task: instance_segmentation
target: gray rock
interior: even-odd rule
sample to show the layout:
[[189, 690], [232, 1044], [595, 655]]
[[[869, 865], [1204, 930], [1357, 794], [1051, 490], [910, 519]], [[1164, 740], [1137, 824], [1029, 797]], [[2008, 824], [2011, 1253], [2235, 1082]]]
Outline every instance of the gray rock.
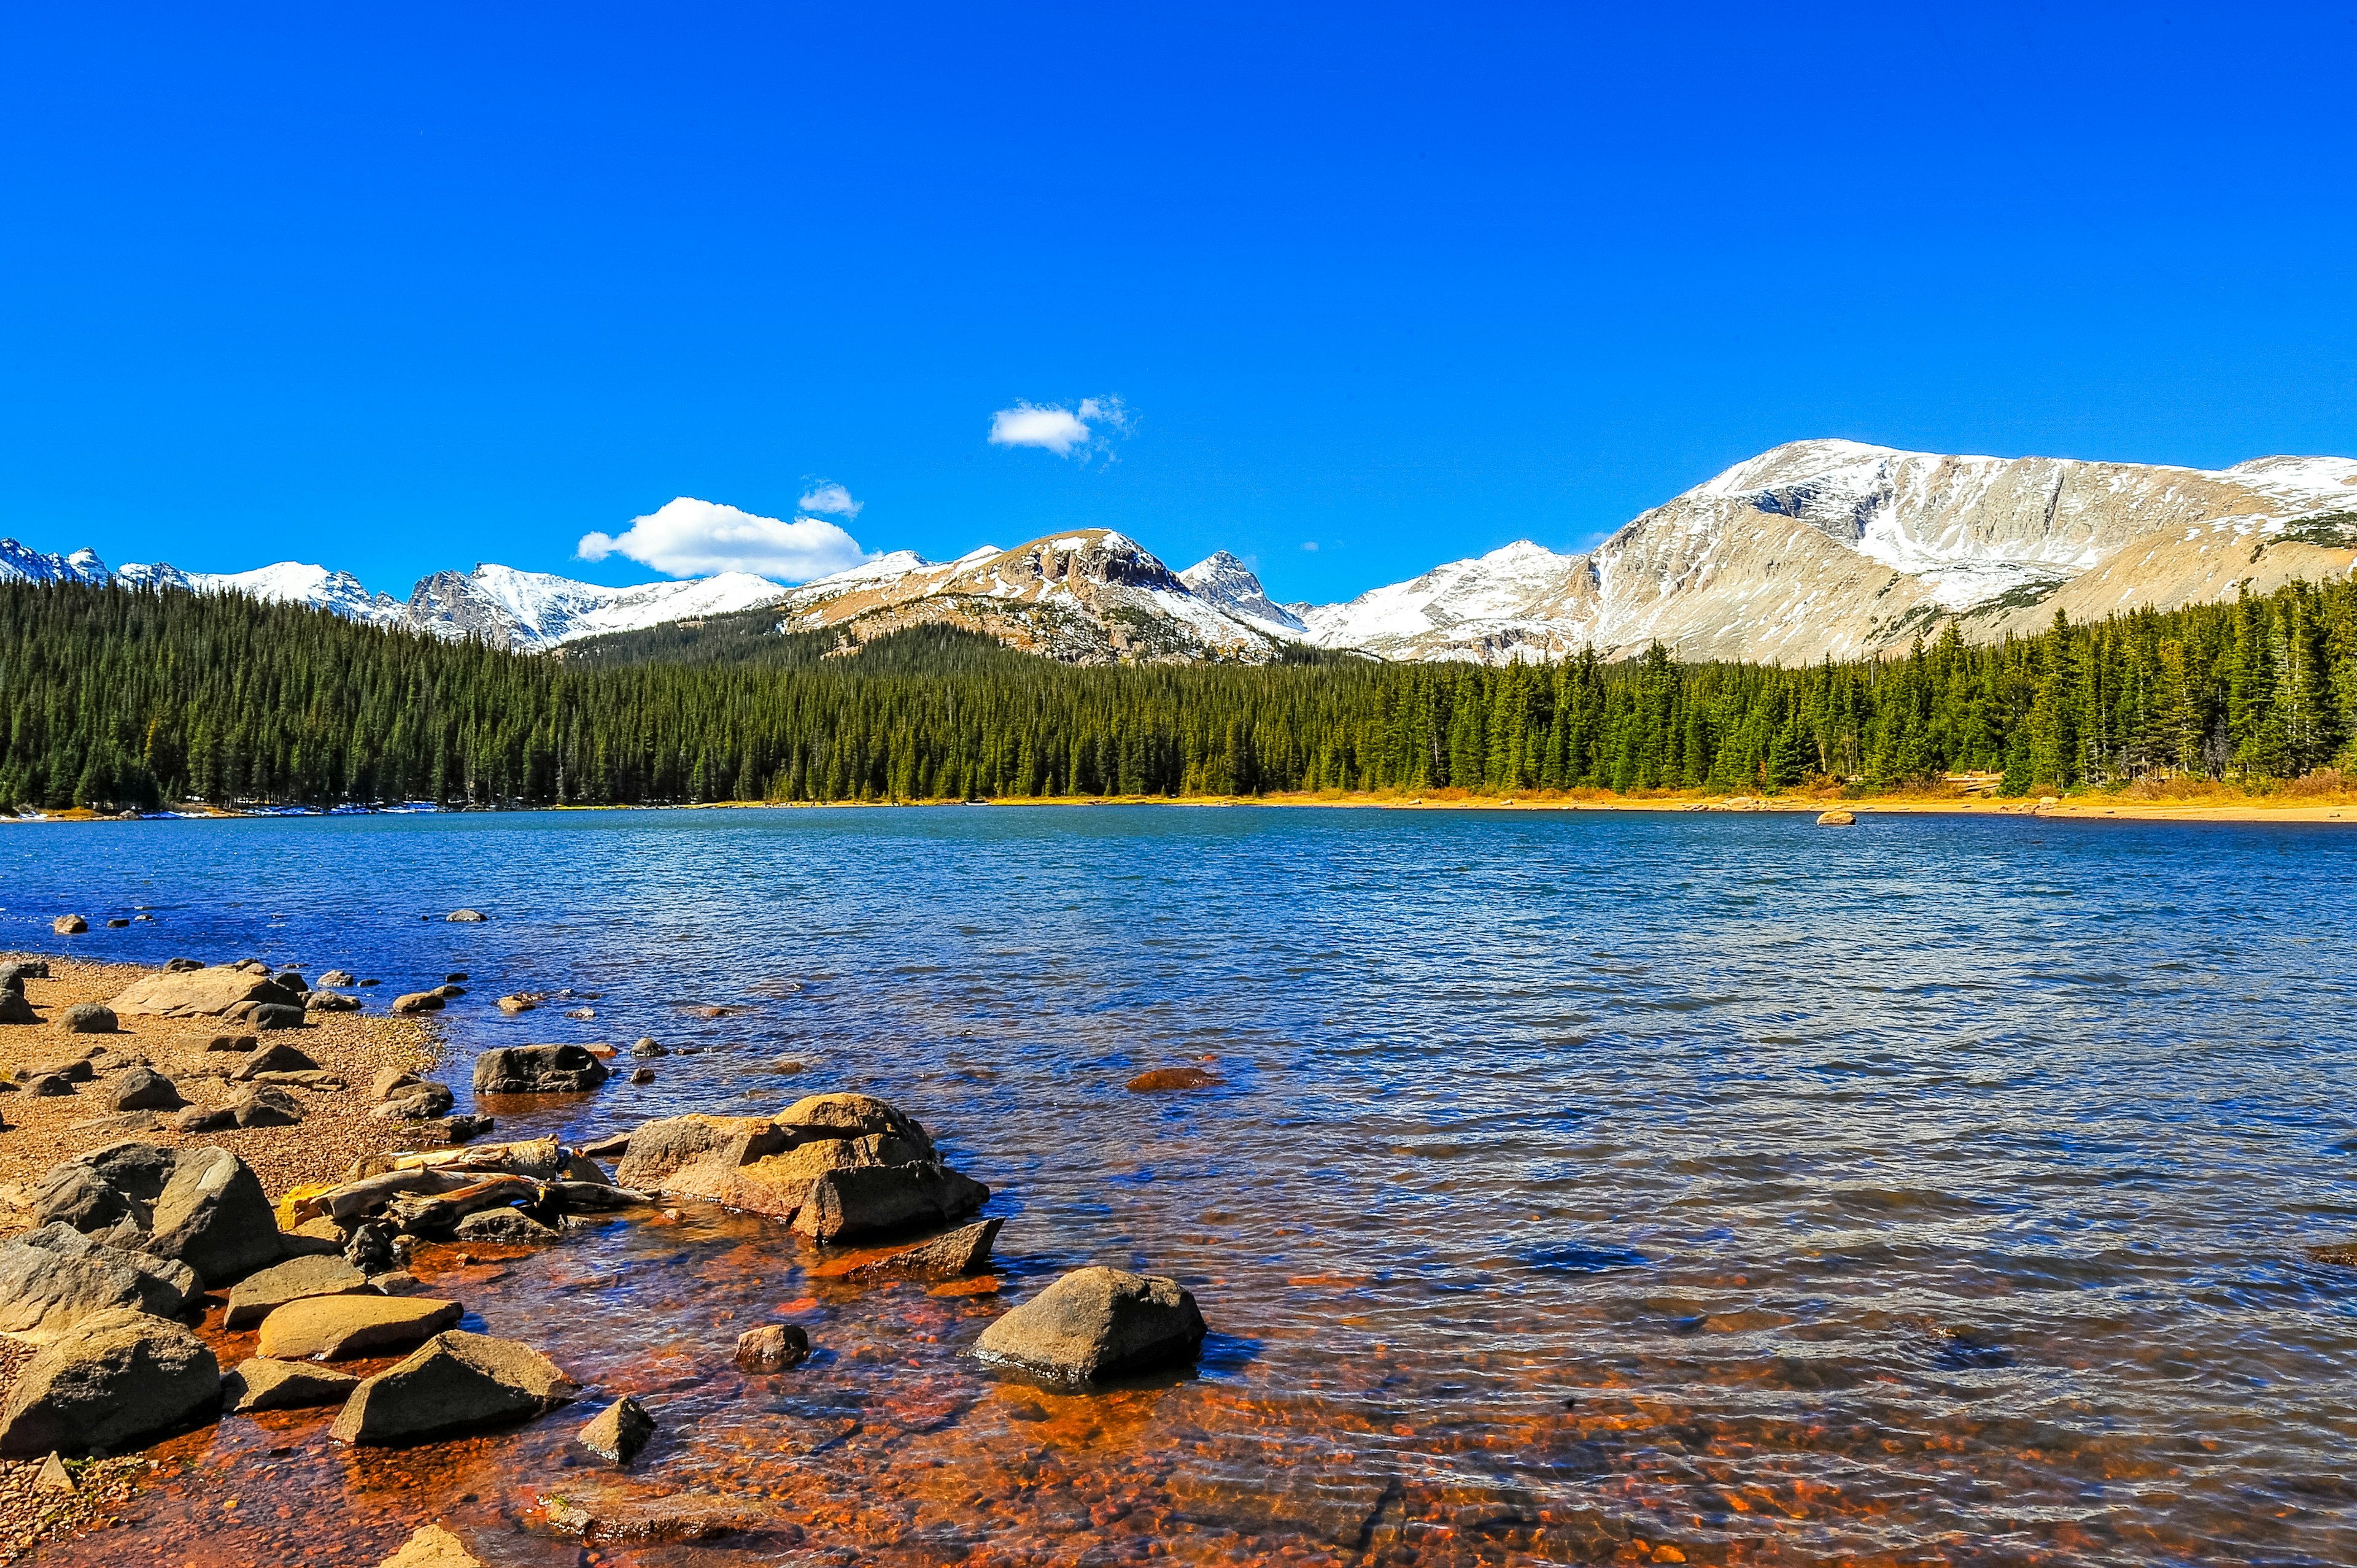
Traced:
[[18, 990], [0, 990], [0, 1025], [37, 1025], [42, 1020]]
[[453, 923], [483, 923], [488, 918], [483, 914], [470, 908], [464, 908], [451, 912], [446, 918], [446, 921]]
[[417, 1085], [423, 1081], [417, 1073], [398, 1068], [388, 1067], [380, 1070], [371, 1080], [371, 1092], [373, 1099], [382, 1101], [404, 1090]]
[[636, 1456], [655, 1432], [657, 1423], [634, 1397], [623, 1396], [582, 1429], [577, 1438], [586, 1448], [611, 1463], [626, 1465]]
[[172, 1131], [183, 1133], [199, 1133], [225, 1130], [236, 1126], [234, 1108], [226, 1106], [208, 1108], [191, 1106], [176, 1112], [166, 1123]]
[[261, 1004], [253, 1006], [246, 1014], [246, 1021], [257, 1031], [270, 1031], [301, 1028], [306, 1023], [307, 1008], [301, 1004]]
[[328, 1013], [358, 1012], [362, 1006], [361, 999], [349, 993], [328, 990], [315, 990], [307, 994], [305, 1005], [310, 1011]]
[[0, 1455], [28, 1458], [52, 1452], [81, 1453], [92, 1448], [116, 1450], [164, 1434], [190, 1418], [219, 1408], [221, 1373], [214, 1353], [182, 1324], [139, 1312], [118, 1310], [85, 1318], [24, 1367], [0, 1411]]
[[100, 1313], [126, 1309], [175, 1317], [200, 1287], [194, 1271], [184, 1264], [100, 1242], [64, 1223], [51, 1223], [0, 1244], [0, 1332], [38, 1339], [52, 1338]]
[[317, 983], [319, 986], [326, 987], [350, 986], [355, 983], [354, 976], [350, 972], [339, 969], [332, 969], [321, 974]]
[[176, 957], [167, 961], [164, 966], [165, 972], [168, 973], [180, 973], [199, 971], [206, 967], [200, 961], [184, 957]]
[[273, 979], [283, 989], [300, 993], [307, 993], [311, 988], [299, 972], [289, 970], [276, 974]]
[[413, 1086], [378, 1106], [371, 1114], [382, 1120], [422, 1120], [444, 1115], [453, 1109], [455, 1099], [448, 1088], [439, 1083], [425, 1083]]
[[53, 932], [62, 935], [85, 934], [89, 929], [86, 918], [79, 915], [66, 915], [56, 918], [52, 923]]
[[239, 1128], [248, 1128], [294, 1125], [303, 1121], [307, 1113], [301, 1102], [286, 1090], [275, 1084], [260, 1084], [251, 1088], [228, 1107], [232, 1121]]
[[1079, 1269], [1064, 1275], [1038, 1296], [992, 1323], [978, 1342], [977, 1354], [984, 1359], [1016, 1365], [1056, 1380], [1079, 1382], [1187, 1364], [1197, 1356], [1207, 1328], [1192, 1295], [1172, 1280], [1100, 1266]]
[[256, 1049], [236, 1067], [231, 1074], [231, 1081], [249, 1081], [266, 1072], [296, 1072], [319, 1070], [319, 1064], [302, 1050], [286, 1042], [274, 1041], [266, 1047]]
[[56, 1076], [75, 1083], [90, 1082], [95, 1079], [96, 1069], [89, 1058], [75, 1058], [51, 1063], [31, 1069], [30, 1077]]
[[70, 1095], [75, 1092], [72, 1082], [59, 1074], [42, 1074], [33, 1078], [23, 1085], [24, 1092], [36, 1097], [53, 1097]]
[[116, 1111], [148, 1111], [175, 1109], [184, 1104], [183, 1099], [173, 1081], [148, 1068], [135, 1066], [125, 1069], [110, 1083], [107, 1102]]
[[234, 1332], [259, 1326], [277, 1306], [306, 1298], [362, 1294], [370, 1290], [366, 1275], [339, 1254], [298, 1257], [255, 1272], [231, 1290], [222, 1326]]
[[494, 1120], [489, 1117], [470, 1114], [460, 1114], [417, 1123], [417, 1131], [436, 1137], [449, 1144], [464, 1144], [493, 1131]]
[[736, 1342], [735, 1359], [743, 1369], [759, 1372], [775, 1372], [798, 1364], [808, 1357], [811, 1348], [807, 1332], [798, 1325], [768, 1324], [742, 1332]]
[[238, 1413], [340, 1404], [361, 1380], [357, 1376], [308, 1362], [257, 1357], [248, 1359], [221, 1380], [222, 1410]]
[[493, 1423], [542, 1413], [576, 1398], [580, 1388], [546, 1357], [520, 1343], [454, 1330], [437, 1336], [397, 1365], [367, 1380], [351, 1394], [329, 1432], [346, 1444], [374, 1445], [425, 1440]]
[[131, 1213], [129, 1199], [93, 1167], [83, 1161], [70, 1161], [52, 1168], [32, 1188], [26, 1204], [38, 1224], [61, 1222], [79, 1231], [91, 1231], [109, 1227]]
[[350, 1356], [382, 1354], [414, 1345], [457, 1323], [464, 1311], [457, 1301], [417, 1296], [393, 1298], [372, 1293], [298, 1298], [274, 1307], [261, 1324], [257, 1346], [260, 1354], [279, 1358], [332, 1359]]
[[829, 1171], [816, 1177], [793, 1220], [793, 1230], [822, 1242], [881, 1234], [921, 1225], [942, 1225], [975, 1212], [989, 1199], [989, 1187], [933, 1162], [856, 1166]]
[[423, 992], [397, 995], [388, 1010], [393, 1014], [404, 1015], [443, 1010], [447, 1001], [436, 992]]
[[113, 1112], [82, 1119], [68, 1123], [68, 1130], [85, 1133], [142, 1133], [157, 1132], [162, 1124], [152, 1112], [135, 1111], [124, 1112]]
[[252, 1052], [257, 1049], [259, 1043], [255, 1034], [217, 1034], [208, 1037], [203, 1048], [208, 1052]]
[[281, 1258], [282, 1251], [274, 1213], [253, 1171], [228, 1151], [210, 1146], [179, 1150], [169, 1181], [154, 1202], [148, 1250], [159, 1256], [177, 1259], [193, 1267], [209, 1287], [224, 1286]]
[[455, 1239], [465, 1241], [514, 1244], [535, 1244], [558, 1240], [559, 1232], [513, 1208], [479, 1210], [462, 1219], [455, 1228]]
[[667, 1048], [651, 1037], [636, 1040], [631, 1048], [631, 1055], [636, 1058], [659, 1058], [669, 1054]]
[[0, 963], [0, 985], [12, 981], [20, 982], [29, 979], [51, 979], [50, 966], [46, 960], [16, 960]]
[[481, 1054], [475, 1064], [472, 1085], [477, 1094], [507, 1094], [586, 1092], [604, 1083], [609, 1071], [599, 1058], [576, 1044], [500, 1047]]
[[657, 1076], [653, 1069], [642, 1066], [634, 1069], [630, 1075], [629, 1081], [635, 1085], [642, 1085], [651, 1084], [656, 1081]]

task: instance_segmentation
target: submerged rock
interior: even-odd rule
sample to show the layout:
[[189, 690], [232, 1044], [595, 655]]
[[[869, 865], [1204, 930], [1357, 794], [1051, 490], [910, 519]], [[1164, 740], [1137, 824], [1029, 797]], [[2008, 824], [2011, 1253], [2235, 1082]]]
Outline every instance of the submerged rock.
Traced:
[[482, 1562], [468, 1552], [457, 1536], [436, 1523], [420, 1528], [393, 1555], [384, 1560], [378, 1568], [486, 1568]]
[[1198, 1067], [1181, 1067], [1150, 1070], [1137, 1075], [1128, 1081], [1126, 1088], [1133, 1093], [1147, 1093], [1190, 1090], [1219, 1085], [1222, 1080], [1215, 1074]]
[[580, 1387], [543, 1354], [519, 1342], [453, 1330], [439, 1335], [394, 1367], [368, 1379], [355, 1390], [331, 1428], [331, 1435], [345, 1444], [369, 1445], [424, 1440], [492, 1423], [542, 1413], [576, 1398]]
[[1059, 1380], [1074, 1382], [1155, 1370], [1193, 1361], [1207, 1331], [1192, 1295], [1171, 1279], [1098, 1266], [1070, 1272], [1036, 1297], [990, 1324], [976, 1347], [981, 1359], [1015, 1365]]
[[560, 1232], [513, 1208], [485, 1209], [467, 1216], [458, 1221], [453, 1233], [457, 1240], [509, 1244], [538, 1244], [558, 1240]]
[[855, 1278], [872, 1273], [904, 1273], [924, 1278], [947, 1279], [979, 1272], [988, 1265], [994, 1240], [1006, 1221], [995, 1219], [965, 1226], [917, 1242], [818, 1265], [807, 1271], [812, 1278]]
[[117, 1449], [164, 1434], [193, 1416], [212, 1412], [220, 1402], [221, 1376], [215, 1355], [185, 1325], [143, 1313], [120, 1309], [84, 1319], [24, 1366], [0, 1412], [0, 1456], [31, 1457], [53, 1452], [82, 1453], [93, 1448]]

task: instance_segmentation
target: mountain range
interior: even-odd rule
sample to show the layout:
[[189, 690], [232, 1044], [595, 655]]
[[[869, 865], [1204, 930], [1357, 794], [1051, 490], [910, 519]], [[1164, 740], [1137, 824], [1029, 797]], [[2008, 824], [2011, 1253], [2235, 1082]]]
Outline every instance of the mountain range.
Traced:
[[188, 574], [161, 564], [110, 569], [91, 551], [48, 556], [0, 539], [0, 579], [122, 581], [311, 604], [358, 619], [536, 651], [595, 635], [759, 607], [775, 607], [780, 631], [835, 629], [854, 642], [919, 623], [952, 623], [1062, 661], [1271, 661], [1295, 644], [1392, 660], [1552, 660], [1590, 646], [1606, 658], [1630, 657], [1659, 639], [1684, 660], [1739, 659], [1787, 663], [1891, 651], [1953, 623], [1975, 642], [2047, 625], [2059, 608], [2079, 621], [2147, 605], [2162, 608], [2348, 575], [2357, 561], [2357, 459], [2269, 456], [2221, 470], [2040, 458], [1952, 457], [1824, 439], [1777, 446], [1635, 518], [1590, 552], [1564, 555], [1524, 541], [1334, 605], [1276, 604], [1244, 561], [1223, 551], [1178, 573], [1119, 532], [1084, 528], [936, 564], [903, 551], [791, 589], [744, 573], [617, 589], [490, 564], [422, 579], [405, 601], [370, 592], [351, 575], [288, 562], [240, 574]]

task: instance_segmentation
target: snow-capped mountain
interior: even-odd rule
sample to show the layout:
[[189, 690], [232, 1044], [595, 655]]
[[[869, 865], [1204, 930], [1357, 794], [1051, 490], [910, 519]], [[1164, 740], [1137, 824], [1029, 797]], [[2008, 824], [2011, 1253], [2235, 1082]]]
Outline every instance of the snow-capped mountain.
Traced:
[[178, 588], [200, 593], [237, 593], [269, 602], [309, 605], [355, 619], [387, 625], [400, 620], [404, 603], [388, 596], [371, 593], [349, 573], [292, 562], [284, 563], [235, 574], [188, 573], [166, 564], [127, 564], [114, 572], [118, 579], [135, 585]]
[[400, 616], [402, 624], [451, 638], [474, 636], [499, 647], [538, 651], [585, 637], [644, 628], [671, 621], [748, 608], [779, 599], [784, 591], [778, 584], [748, 574], [727, 573], [710, 577], [615, 588], [492, 564], [478, 564], [471, 573], [441, 572], [419, 581]]
[[[984, 547], [951, 562], [934, 564], [903, 552], [791, 590], [780, 602], [782, 631], [838, 628], [860, 641], [911, 625], [940, 622], [981, 631], [1016, 648], [1075, 663], [1232, 661], [1260, 664], [1277, 656], [1285, 635], [1212, 602], [1157, 558], [1116, 531], [1087, 529], [1041, 538], [1006, 552]], [[1252, 597], [1266, 602], [1256, 581], [1235, 562]]]
[[1270, 601], [1257, 577], [1242, 560], [1223, 549], [1178, 575], [1196, 596], [1233, 618], [1281, 638], [1303, 639], [1308, 628], [1292, 608]]
[[1911, 453], [1842, 441], [1808, 441], [1773, 448], [1636, 518], [1591, 552], [1562, 556], [1524, 542], [1305, 615], [1311, 642], [1395, 659], [1552, 660], [1590, 645], [1608, 659], [1636, 655], [1658, 639], [1685, 660], [1810, 660], [1897, 650], [1953, 620], [1975, 641], [2045, 626], [2058, 608], [2081, 620], [2147, 605], [2164, 608], [2347, 574], [2357, 562], [2357, 460], [2270, 456], [2219, 471], [2043, 458], [2004, 459]]
[[404, 627], [451, 639], [475, 636], [499, 647], [537, 650], [600, 633], [640, 628], [673, 620], [742, 609], [775, 600], [785, 591], [780, 585], [745, 573], [617, 588], [481, 564], [470, 573], [442, 572], [418, 582], [407, 601], [371, 593], [351, 574], [292, 562], [231, 574], [190, 573], [165, 564], [132, 564], [113, 570], [88, 548], [66, 556], [37, 553], [11, 539], [0, 539], [0, 581], [108, 583], [207, 593], [239, 593], [264, 601], [307, 605], [370, 624]]
[[596, 634], [774, 605], [780, 631], [837, 628], [854, 641], [920, 622], [957, 624], [1064, 661], [1268, 661], [1294, 641], [1394, 660], [1546, 660], [1592, 647], [1607, 659], [1635, 656], [1658, 639], [1684, 660], [1803, 660], [1892, 651], [1952, 622], [1975, 641], [2045, 626], [2058, 608], [2081, 621], [2146, 605], [2165, 607], [2347, 575], [2357, 565], [2357, 459], [2271, 456], [2217, 470], [2052, 459], [1952, 456], [1824, 440], [1789, 444], [1746, 461], [1631, 521], [1590, 552], [1565, 555], [1523, 541], [1330, 606], [1275, 604], [1245, 563], [1223, 550], [1178, 574], [1120, 532], [1084, 528], [936, 564], [902, 550], [792, 589], [740, 573], [618, 589], [490, 564], [424, 578], [405, 602], [370, 592], [350, 575], [290, 562], [240, 574], [188, 574], [161, 564], [112, 570], [89, 549], [55, 556], [0, 539], [0, 581], [135, 583], [314, 605], [361, 620], [535, 651]]

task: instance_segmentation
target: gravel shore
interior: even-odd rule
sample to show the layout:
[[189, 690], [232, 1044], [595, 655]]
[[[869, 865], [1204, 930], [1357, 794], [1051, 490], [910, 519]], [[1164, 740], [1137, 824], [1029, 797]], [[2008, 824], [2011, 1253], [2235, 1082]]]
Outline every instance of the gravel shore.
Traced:
[[[151, 1132], [107, 1124], [106, 1075], [56, 1098], [0, 1091], [0, 1238], [28, 1229], [31, 1218], [15, 1204], [23, 1188], [62, 1160], [129, 1137], [169, 1144], [209, 1144], [229, 1149], [251, 1165], [274, 1200], [295, 1186], [335, 1178], [361, 1155], [415, 1145], [415, 1133], [371, 1116], [370, 1081], [386, 1066], [424, 1073], [436, 1062], [442, 1043], [432, 1023], [414, 1017], [313, 1013], [307, 1027], [262, 1036], [292, 1043], [349, 1085], [342, 1090], [294, 1090], [306, 1113], [296, 1125], [184, 1134], [160, 1127]], [[105, 1047], [110, 1053], [145, 1058], [194, 1105], [228, 1104], [231, 1085], [188, 1069], [238, 1061], [235, 1054], [205, 1052], [213, 1033], [244, 1031], [207, 1019], [184, 1020], [124, 1015], [115, 1034], [70, 1034], [60, 1021], [68, 1006], [113, 998], [154, 970], [38, 954], [0, 954], [0, 958], [47, 958], [53, 978], [27, 980], [24, 993], [43, 1020], [37, 1025], [0, 1026], [0, 1081]], [[152, 1467], [135, 1454], [75, 1466], [73, 1493], [40, 1489], [41, 1461], [0, 1464], [0, 1563], [17, 1562], [39, 1543], [102, 1525]], [[33, 1352], [29, 1347], [0, 1338], [0, 1384], [10, 1382]]]

